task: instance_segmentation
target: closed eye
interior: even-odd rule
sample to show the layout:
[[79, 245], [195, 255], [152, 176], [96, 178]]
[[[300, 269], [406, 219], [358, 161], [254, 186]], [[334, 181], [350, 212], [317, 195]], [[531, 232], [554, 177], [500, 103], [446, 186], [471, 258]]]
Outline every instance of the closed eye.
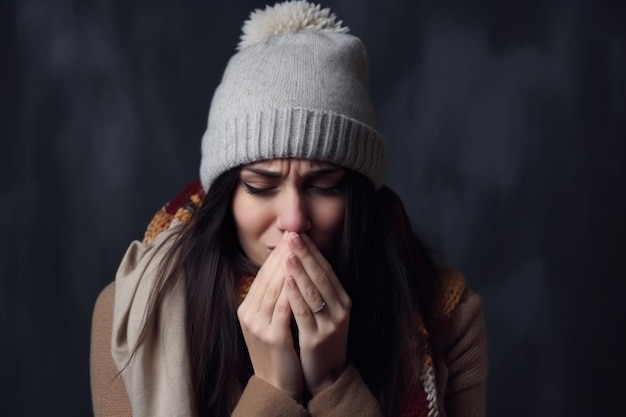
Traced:
[[252, 195], [262, 195], [260, 196], [272, 194], [271, 193], [277, 188], [275, 187], [254, 187], [247, 183], [243, 183], [246, 192]]
[[324, 196], [335, 196], [341, 194], [343, 191], [343, 187], [341, 186], [326, 187], [314, 186], [310, 186], [307, 188], [313, 192], [319, 195]]
[[345, 182], [342, 177], [341, 181], [336, 182], [324, 181], [320, 181], [312, 184], [307, 187], [307, 189], [316, 194], [323, 196], [334, 196], [339, 195], [343, 193], [345, 189]]

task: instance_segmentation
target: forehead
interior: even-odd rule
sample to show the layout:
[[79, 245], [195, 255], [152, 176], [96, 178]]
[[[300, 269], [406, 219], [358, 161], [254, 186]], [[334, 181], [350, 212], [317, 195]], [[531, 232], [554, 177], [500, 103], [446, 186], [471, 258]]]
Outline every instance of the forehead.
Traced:
[[244, 168], [251, 168], [283, 173], [292, 171], [303, 172], [326, 169], [340, 168], [339, 166], [328, 162], [304, 159], [288, 158], [282, 158], [280, 159], [274, 159], [255, 162], [244, 166]]

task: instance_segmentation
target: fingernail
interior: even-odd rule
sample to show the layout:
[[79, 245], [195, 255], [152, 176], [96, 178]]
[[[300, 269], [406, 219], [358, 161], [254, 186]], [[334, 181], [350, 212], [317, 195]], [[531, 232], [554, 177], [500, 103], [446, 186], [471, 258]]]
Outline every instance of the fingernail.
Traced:
[[296, 286], [295, 279], [291, 276], [289, 276], [287, 280], [287, 285], [291, 288], [296, 288]]
[[296, 255], [295, 254], [291, 254], [288, 259], [289, 263], [293, 266], [298, 266], [298, 260]]
[[304, 244], [301, 237], [297, 234], [295, 234], [295, 235], [291, 237], [291, 240], [297, 248], [303, 248], [304, 246]]

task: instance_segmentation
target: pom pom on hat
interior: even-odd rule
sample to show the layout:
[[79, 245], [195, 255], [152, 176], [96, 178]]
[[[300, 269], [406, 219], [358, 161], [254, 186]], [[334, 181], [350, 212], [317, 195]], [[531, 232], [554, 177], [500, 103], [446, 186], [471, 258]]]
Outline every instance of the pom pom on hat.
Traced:
[[200, 167], [200, 176], [204, 190], [209, 191], [215, 179], [228, 170], [257, 161], [281, 158], [297, 158], [329, 162], [358, 172], [370, 179], [377, 189], [383, 184], [386, 171], [386, 150], [384, 137], [376, 130], [376, 116], [367, 85], [369, 75], [367, 52], [360, 39], [347, 33], [348, 29], [329, 10], [305, 1], [287, 1], [261, 11], [253, 11], [244, 25], [238, 52], [231, 57], [212, 101], [206, 130], [202, 140], [202, 157]]
[[265, 10], [256, 10], [252, 12], [248, 20], [244, 22], [240, 39], [237, 49], [241, 49], [283, 32], [297, 32], [307, 30], [319, 30], [343, 33], [349, 32], [349, 27], [342, 27], [342, 21], [336, 21], [336, 15], [327, 8], [323, 9], [318, 5], [301, 0], [279, 3], [274, 6], [267, 6]]

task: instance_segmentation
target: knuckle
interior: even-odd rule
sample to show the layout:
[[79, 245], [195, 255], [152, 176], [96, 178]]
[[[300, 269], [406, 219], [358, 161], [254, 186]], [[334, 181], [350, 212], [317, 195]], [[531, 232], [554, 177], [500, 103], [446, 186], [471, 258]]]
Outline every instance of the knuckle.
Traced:
[[278, 288], [271, 286], [267, 288], [265, 293], [267, 298], [272, 301], [272, 300], [276, 300], [278, 298], [280, 291]]
[[249, 325], [249, 331], [256, 337], [261, 340], [262, 339], [267, 336], [268, 332], [264, 331], [265, 329], [265, 325], [264, 327], [261, 323], [257, 322], [251, 323]]
[[312, 299], [314, 300], [319, 298], [319, 294], [317, 289], [315, 287], [311, 286], [305, 289], [305, 296], [310, 299]]
[[250, 334], [253, 334], [253, 328], [252, 323], [248, 322], [249, 321], [241, 320], [240, 323], [242, 330], [243, 330]]
[[314, 259], [312, 253], [308, 250], [305, 248], [300, 251], [300, 255], [303, 260]]
[[284, 313], [288, 312], [289, 308], [289, 305], [284, 303], [278, 303], [277, 305], [276, 303], [275, 309], [277, 313]]
[[318, 285], [323, 287], [327, 287], [331, 285], [330, 280], [328, 273], [324, 270], [322, 270], [316, 277], [315, 281]]
[[251, 315], [246, 311], [238, 310], [238, 317], [240, 322], [242, 326], [249, 326], [249, 325], [251, 322]]
[[293, 308], [294, 315], [295, 314], [299, 316], [306, 316], [311, 314], [311, 312], [309, 308], [306, 304], [302, 305], [298, 305]]
[[349, 311], [346, 310], [339, 314], [338, 319], [339, 323], [349, 323], [350, 317]]

